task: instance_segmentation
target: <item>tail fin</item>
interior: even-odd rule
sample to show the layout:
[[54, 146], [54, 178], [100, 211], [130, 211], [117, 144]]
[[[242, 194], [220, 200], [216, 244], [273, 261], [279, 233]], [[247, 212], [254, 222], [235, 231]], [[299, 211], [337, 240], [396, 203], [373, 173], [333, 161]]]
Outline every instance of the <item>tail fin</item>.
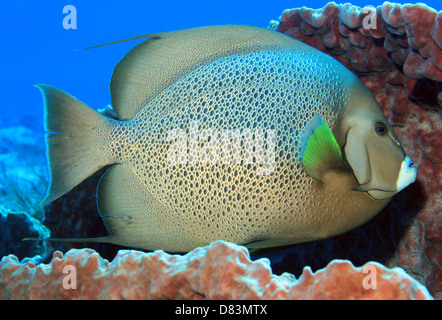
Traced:
[[47, 153], [50, 177], [50, 184], [42, 204], [47, 204], [58, 198], [69, 191], [85, 179], [106, 165], [112, 162], [108, 155], [96, 148], [97, 138], [109, 136], [109, 134], [98, 134], [111, 127], [109, 125], [110, 120], [74, 97], [63, 91], [47, 85], [36, 85], [42, 92], [45, 103], [45, 122]]

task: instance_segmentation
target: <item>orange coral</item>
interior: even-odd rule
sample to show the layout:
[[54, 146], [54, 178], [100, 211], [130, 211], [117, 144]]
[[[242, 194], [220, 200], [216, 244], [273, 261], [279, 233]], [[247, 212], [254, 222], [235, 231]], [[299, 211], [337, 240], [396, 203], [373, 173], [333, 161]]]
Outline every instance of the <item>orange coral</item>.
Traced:
[[426, 288], [410, 277], [401, 268], [389, 269], [377, 263], [369, 263], [360, 268], [355, 268], [350, 262], [342, 260], [332, 261], [326, 268], [313, 273], [307, 266], [299, 280], [287, 272], [279, 276], [272, 274], [268, 259], [252, 261], [246, 248], [228, 242], [218, 241], [206, 247], [198, 248], [185, 255], [171, 255], [161, 251], [147, 253], [131, 250], [121, 250], [112, 262], [103, 259], [92, 249], [72, 249], [63, 256], [61, 252], [55, 252], [50, 264], [19, 263], [16, 257], [12, 255], [3, 258], [0, 263], [0, 299], [240, 299], [432, 299]]

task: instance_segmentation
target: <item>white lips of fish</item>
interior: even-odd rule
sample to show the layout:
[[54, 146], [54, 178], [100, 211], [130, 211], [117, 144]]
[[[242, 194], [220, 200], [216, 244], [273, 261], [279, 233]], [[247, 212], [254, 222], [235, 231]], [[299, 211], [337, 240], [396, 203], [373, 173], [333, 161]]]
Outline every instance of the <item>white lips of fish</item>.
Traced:
[[408, 156], [406, 156], [401, 165], [401, 167], [399, 175], [397, 182], [397, 192], [399, 192], [409, 185], [415, 181], [417, 174], [417, 168], [413, 167], [409, 167], [413, 164], [413, 160]]

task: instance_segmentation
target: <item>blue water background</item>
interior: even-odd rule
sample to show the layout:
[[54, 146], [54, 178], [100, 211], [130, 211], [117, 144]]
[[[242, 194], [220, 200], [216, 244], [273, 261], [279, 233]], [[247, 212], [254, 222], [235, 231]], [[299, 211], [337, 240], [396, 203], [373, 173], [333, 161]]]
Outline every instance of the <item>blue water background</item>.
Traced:
[[[89, 0], [75, 1], [2, 0], [0, 6], [0, 28], [1, 32], [0, 69], [0, 125], [6, 126], [20, 122], [43, 131], [43, 105], [40, 92], [32, 85], [42, 83], [49, 84], [67, 91], [94, 108], [102, 108], [110, 103], [109, 84], [113, 67], [126, 52], [141, 40], [89, 50], [80, 51], [74, 50], [86, 47], [144, 34], [208, 25], [223, 24], [244, 24], [267, 27], [270, 20], [277, 20], [284, 9], [305, 6], [313, 8], [321, 8], [328, 2], [316, 0], [303, 1], [291, 0], [252, 1], [228, 0], [194, 1], [136, 1], [132, 0], [120, 1], [93, 1]], [[74, 5], [77, 10], [77, 29], [64, 29], [62, 23], [65, 16], [62, 11], [65, 5]], [[351, 2], [361, 7], [367, 5], [381, 5], [383, 1], [356, 0]], [[441, 10], [441, 1], [431, 0], [426, 3], [437, 10]]]

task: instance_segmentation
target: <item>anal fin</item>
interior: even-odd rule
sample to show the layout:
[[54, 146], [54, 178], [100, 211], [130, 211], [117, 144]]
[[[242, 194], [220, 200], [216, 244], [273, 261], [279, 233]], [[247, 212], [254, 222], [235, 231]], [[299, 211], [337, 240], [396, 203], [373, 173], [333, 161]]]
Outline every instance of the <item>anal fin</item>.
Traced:
[[97, 193], [98, 208], [109, 235], [108, 242], [125, 246], [151, 250], [161, 249], [166, 251], [179, 252], [188, 251], [194, 247], [194, 243], [190, 240], [185, 238], [180, 232], [181, 230], [177, 222], [179, 217], [174, 214], [169, 207], [157, 199], [150, 189], [146, 182], [142, 180], [134, 170], [131, 164], [117, 164], [108, 169], [99, 182]]

